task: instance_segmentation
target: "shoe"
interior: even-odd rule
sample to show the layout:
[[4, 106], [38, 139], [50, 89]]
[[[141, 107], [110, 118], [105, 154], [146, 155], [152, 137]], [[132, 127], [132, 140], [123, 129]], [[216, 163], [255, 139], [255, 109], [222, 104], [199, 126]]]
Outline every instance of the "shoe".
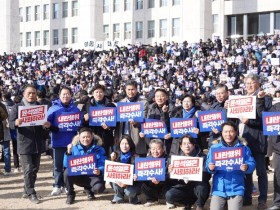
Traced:
[[267, 208], [266, 202], [259, 202], [258, 205], [257, 209], [260, 210], [268, 209]]
[[252, 205], [252, 201], [250, 200], [243, 200], [243, 206], [251, 206]]
[[62, 193], [67, 194], [68, 192], [68, 191], [66, 187], [62, 187], [61, 192]]
[[203, 210], [203, 207], [198, 206], [197, 205], [196, 210]]
[[157, 201], [149, 201], [147, 202], [142, 206], [147, 207], [148, 207], [156, 205], [160, 202]]
[[267, 209], [268, 210], [280, 210], [280, 207], [278, 206], [273, 206]]
[[168, 209], [173, 209], [177, 207], [173, 204], [166, 202], [167, 208]]
[[11, 172], [6, 172], [5, 170], [4, 175], [4, 176], [8, 176], [11, 175]]
[[66, 204], [70, 205], [74, 203], [75, 199], [75, 194], [71, 194], [73, 195], [67, 195]]
[[90, 201], [91, 201], [95, 199], [97, 198], [95, 197], [93, 192], [89, 191], [86, 192], [87, 196], [87, 200]]
[[22, 198], [26, 199], [27, 198], [29, 197], [27, 193], [25, 192], [22, 193]]
[[13, 171], [13, 173], [19, 173], [19, 168], [15, 168]]
[[37, 204], [40, 202], [36, 195], [37, 194], [31, 194], [29, 197], [29, 199], [32, 203]]
[[111, 200], [111, 204], [120, 204], [125, 202], [122, 200], [117, 201], [113, 200]]
[[52, 196], [57, 196], [61, 194], [61, 189], [57, 187], [54, 187], [53, 191], [51, 193]]
[[191, 210], [191, 207], [189, 206], [185, 206], [185, 208], [184, 206], [182, 210]]

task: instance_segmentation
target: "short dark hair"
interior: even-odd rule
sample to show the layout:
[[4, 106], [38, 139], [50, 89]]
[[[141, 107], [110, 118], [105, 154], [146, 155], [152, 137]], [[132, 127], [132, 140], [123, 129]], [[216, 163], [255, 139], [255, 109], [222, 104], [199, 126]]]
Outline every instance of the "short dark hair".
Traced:
[[81, 127], [80, 129], [79, 127], [78, 133], [79, 135], [84, 132], [88, 132], [92, 134], [93, 134], [93, 132], [91, 128], [87, 127]]
[[224, 123], [221, 125], [222, 131], [224, 127], [225, 126], [229, 126], [233, 127], [233, 128], [237, 133], [237, 127], [233, 122], [229, 121]]
[[159, 88], [155, 90], [154, 94], [156, 94], [156, 92], [160, 92], [165, 93], [168, 98], [169, 94], [166, 90], [162, 88]]
[[181, 97], [181, 101], [182, 101], [186, 98], [190, 98], [192, 102], [193, 106], [195, 106], [195, 104], [196, 100], [194, 96], [189, 94], [186, 94]]
[[125, 135], [122, 135], [119, 142], [117, 146], [118, 150], [120, 150], [120, 145], [122, 140], [125, 139], [126, 139], [128, 143], [130, 148], [130, 152], [135, 153], [135, 144], [132, 139], [129, 135], [123, 134]]
[[59, 95], [61, 94], [62, 90], [68, 90], [72, 96], [73, 94], [72, 89], [70, 87], [64, 86], [60, 88]]
[[105, 86], [103, 85], [97, 84], [92, 88], [91, 92], [92, 94], [95, 90], [99, 89], [103, 90], [104, 93], [105, 91]]
[[227, 91], [228, 91], [228, 89], [227, 85], [223, 84], [221, 84], [221, 83], [217, 85], [215, 89], [215, 90], [223, 88]]
[[134, 86], [136, 89], [138, 85], [136, 81], [134, 80], [128, 80], [125, 85], [125, 87], [130, 86]]
[[36, 89], [35, 85], [31, 84], [28, 84], [24, 86], [23, 92], [28, 88], [32, 88], [36, 90]]
[[197, 140], [188, 134], [186, 134], [179, 139], [179, 144], [181, 147], [184, 138], [188, 138], [190, 143], [194, 145], [198, 144], [197, 143]]

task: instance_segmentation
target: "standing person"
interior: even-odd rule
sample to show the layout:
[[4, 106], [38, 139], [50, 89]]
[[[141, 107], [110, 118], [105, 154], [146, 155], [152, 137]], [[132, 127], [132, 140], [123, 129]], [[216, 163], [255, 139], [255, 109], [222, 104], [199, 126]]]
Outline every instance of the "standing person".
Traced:
[[[219, 142], [218, 141], [210, 147], [207, 158], [206, 164], [206, 168], [208, 172], [213, 174], [212, 195], [210, 206], [210, 210], [223, 210], [226, 203], [228, 204], [228, 210], [242, 210], [244, 190], [244, 174], [248, 174], [253, 172], [256, 166], [254, 159], [248, 146], [245, 146], [245, 142], [238, 139], [237, 134], [237, 126], [231, 122], [227, 122], [222, 124], [222, 136]], [[240, 170], [216, 170], [216, 167], [214, 163], [212, 163], [213, 158], [212, 155], [212, 150], [218, 148], [230, 148], [228, 147], [237, 148], [245, 148], [243, 163], [240, 167]]]
[[[266, 204], [267, 200], [268, 184], [268, 179], [266, 171], [266, 165], [265, 158], [267, 150], [267, 138], [263, 135], [262, 120], [262, 112], [267, 110], [271, 108], [272, 103], [272, 99], [265, 95], [264, 91], [259, 90], [261, 84], [258, 75], [253, 74], [249, 74], [245, 79], [245, 86], [248, 96], [257, 96], [256, 103], [256, 119], [251, 119], [241, 118], [239, 126], [239, 135], [246, 139], [248, 142], [248, 146], [251, 150], [254, 158], [256, 162], [256, 170], [258, 178], [258, 185], [260, 193], [258, 200], [258, 209], [262, 210], [263, 209], [267, 208]], [[246, 174], [245, 185], [244, 206], [248, 205], [252, 205], [252, 196], [253, 182], [252, 173], [250, 174]]]
[[[115, 132], [115, 138], [114, 136], [115, 142], [117, 145], [120, 140], [122, 135], [126, 134], [131, 136], [132, 139], [135, 145], [135, 150], [138, 155], [142, 156], [146, 156], [147, 152], [146, 144], [145, 139], [140, 137], [139, 134], [141, 130], [141, 123], [135, 122], [133, 119], [128, 122], [121, 122], [117, 124]], [[139, 94], [137, 90], [137, 82], [132, 80], [128, 80], [125, 87], [126, 97], [120, 101], [123, 102], [143, 102], [144, 104], [144, 115], [145, 119], [147, 117], [148, 107], [148, 102], [145, 100], [141, 100], [139, 96]]]
[[[0, 123], [0, 144], [2, 145], [2, 149], [4, 162], [4, 175], [6, 176], [10, 175], [11, 171], [11, 160], [10, 143], [11, 137], [10, 132], [8, 118], [8, 114], [7, 107], [1, 100], [0, 105], [0, 113], [1, 117], [0, 118], [1, 122]], [[3, 96], [1, 92], [0, 94], [0, 98], [3, 98]]]
[[[84, 117], [86, 124], [90, 123], [89, 122], [89, 118], [88, 114], [91, 106], [96, 107], [115, 107], [115, 106], [109, 99], [105, 97], [105, 86], [98, 84], [93, 87], [91, 94], [93, 97], [89, 102], [86, 109], [87, 113]], [[104, 145], [103, 146], [106, 152], [106, 154], [109, 158], [110, 152], [110, 150], [113, 151], [114, 139], [113, 132], [115, 127], [110, 127], [105, 124], [104, 122], [102, 126], [90, 126], [95, 134], [96, 134], [102, 138], [103, 140]]]
[[[280, 175], [279, 177], [280, 171], [280, 135], [276, 135], [278, 136], [270, 136], [273, 150], [274, 154], [273, 156], [274, 168], [274, 193], [273, 206], [268, 209], [269, 210], [280, 210]], [[270, 110], [272, 112], [280, 112], [280, 102], [274, 104]]]
[[[91, 201], [91, 200], [95, 199], [94, 193], [101, 193], [104, 191], [105, 187], [103, 176], [104, 174], [104, 167], [106, 158], [104, 148], [100, 146], [103, 143], [101, 142], [97, 145], [93, 142], [96, 141], [97, 136], [95, 136], [90, 128], [84, 127], [79, 130], [79, 134], [75, 137], [73, 139], [72, 143], [67, 146], [67, 151], [64, 156], [64, 166], [66, 169], [64, 172], [64, 179], [65, 185], [67, 189], [67, 197], [66, 204], [70, 205], [74, 203], [76, 194], [74, 190], [74, 184], [75, 184], [84, 188], [87, 195], [87, 200]], [[88, 155], [93, 153], [96, 160], [96, 165], [93, 171], [93, 175], [89, 175], [69, 176], [67, 168], [68, 167], [67, 158], [69, 156], [75, 156]], [[97, 141], [102, 141], [99, 137]]]
[[41, 135], [44, 131], [44, 127], [49, 128], [50, 124], [46, 121], [43, 126], [36, 126], [20, 127], [23, 121], [21, 118], [18, 118], [18, 112], [19, 106], [24, 106], [28, 107], [34, 105], [39, 105], [36, 101], [36, 97], [37, 95], [35, 86], [31, 85], [28, 85], [24, 88], [22, 101], [19, 103], [14, 105], [11, 112], [10, 121], [10, 129], [17, 129], [17, 138], [18, 146], [17, 151], [20, 156], [24, 178], [24, 189], [23, 198], [28, 196], [31, 202], [37, 204], [39, 203], [36, 193], [35, 188], [35, 183], [40, 164], [41, 153], [43, 152], [43, 144], [44, 140], [42, 135]]
[[51, 144], [53, 149], [54, 169], [54, 181], [55, 181], [53, 190], [51, 193], [52, 196], [60, 195], [63, 190], [64, 185], [63, 176], [63, 160], [64, 154], [67, 150], [67, 146], [71, 141], [73, 137], [77, 134], [77, 128], [79, 125], [74, 126], [70, 131], [63, 129], [63, 124], [71, 123], [75, 124], [74, 120], [66, 121], [68, 120], [59, 120], [63, 118], [62, 116], [69, 116], [69, 120], [71, 118], [76, 119], [77, 115], [79, 118], [76, 122], [81, 119], [82, 114], [81, 113], [74, 103], [72, 99], [72, 92], [70, 88], [66, 87], [62, 87], [59, 93], [59, 98], [52, 101], [52, 105], [48, 111], [48, 121], [51, 125], [49, 130], [51, 131]]

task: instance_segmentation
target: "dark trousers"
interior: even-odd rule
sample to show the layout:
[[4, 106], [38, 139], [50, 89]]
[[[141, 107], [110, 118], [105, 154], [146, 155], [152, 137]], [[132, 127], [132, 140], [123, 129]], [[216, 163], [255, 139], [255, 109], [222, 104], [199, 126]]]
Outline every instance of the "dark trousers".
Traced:
[[210, 190], [210, 185], [205, 183], [188, 183], [190, 184], [182, 185], [183, 184], [173, 186], [167, 191], [165, 195], [166, 197], [166, 202], [173, 204], [176, 202], [177, 203], [183, 204], [186, 206], [190, 206], [194, 204], [194, 202], [197, 206], [202, 207], [204, 206], [209, 196]]
[[19, 155], [17, 153], [17, 141], [16, 140], [12, 140], [13, 154], [14, 168], [19, 168]]
[[68, 171], [69, 170], [65, 169], [64, 174], [64, 180], [65, 186], [67, 190], [69, 195], [71, 195], [75, 194], [74, 189], [74, 184], [81, 187], [84, 187], [85, 190], [94, 193], [100, 193], [104, 192], [105, 188], [105, 184], [103, 180], [103, 177], [98, 177], [86, 175], [74, 176], [68, 176]]
[[[258, 198], [258, 202], [262, 202], [266, 203], [267, 199], [268, 185], [268, 179], [266, 169], [265, 154], [258, 153], [254, 152], [252, 152], [252, 156], [254, 157], [256, 164], [256, 171], [258, 179], [258, 186], [260, 194]], [[252, 201], [253, 178], [253, 175], [251, 174], [246, 174], [245, 180], [245, 184], [244, 201]]]
[[158, 199], [163, 198], [165, 194], [166, 190], [166, 189], [165, 185], [160, 184], [156, 185], [151, 182], [143, 182], [141, 189], [142, 193], [145, 195], [146, 199], [147, 202], [151, 202], [158, 201]]
[[24, 189], [27, 195], [36, 194], [35, 188], [35, 184], [37, 176], [37, 174], [39, 170], [41, 154], [33, 154], [29, 155], [20, 155], [20, 159], [21, 161], [24, 178]]
[[277, 206], [280, 207], [280, 175], [279, 177], [280, 171], [280, 155], [275, 153], [274, 152], [273, 160], [275, 164], [274, 171], [274, 197], [273, 206]]

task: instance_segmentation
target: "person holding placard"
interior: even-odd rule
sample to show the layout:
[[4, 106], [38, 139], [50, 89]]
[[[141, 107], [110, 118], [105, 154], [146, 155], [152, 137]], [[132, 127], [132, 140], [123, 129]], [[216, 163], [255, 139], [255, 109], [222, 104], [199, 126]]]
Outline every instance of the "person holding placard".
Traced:
[[25, 198], [29, 197], [31, 202], [37, 204], [40, 202], [37, 196], [35, 189], [35, 185], [37, 174], [39, 170], [41, 154], [43, 151], [44, 146], [43, 145], [44, 139], [42, 133], [45, 133], [45, 128], [49, 128], [50, 124], [46, 121], [43, 125], [29, 126], [21, 126], [23, 123], [23, 119], [19, 115], [19, 110], [21, 106], [30, 108], [31, 107], [38, 104], [36, 101], [37, 94], [35, 86], [31, 85], [28, 85], [24, 87], [23, 97], [20, 103], [13, 105], [9, 118], [9, 124], [11, 129], [17, 129], [17, 141], [18, 145], [17, 148], [17, 152], [20, 156], [20, 160], [22, 165], [22, 169], [24, 177], [24, 188], [23, 197]]
[[[172, 179], [169, 184], [170, 186], [165, 195], [166, 197], [166, 204], [169, 209], [176, 208], [175, 203], [179, 203], [185, 205], [184, 210], [190, 210], [192, 205], [195, 204], [196, 206], [196, 210], [202, 210], [209, 196], [210, 190], [210, 186], [209, 182], [211, 175], [204, 170], [204, 166], [199, 170], [203, 170], [202, 177], [202, 181], [190, 181], [187, 179], [182, 180]], [[179, 139], [179, 147], [177, 151], [177, 156], [201, 157], [206, 161], [206, 156], [201, 150], [197, 144], [197, 140], [187, 134], [183, 136]], [[170, 158], [168, 161], [169, 164], [168, 169], [169, 174], [174, 170], [172, 163]]]
[[[124, 203], [124, 196], [126, 195], [129, 199], [129, 203], [134, 204], [139, 204], [141, 203], [138, 197], [138, 196], [141, 192], [141, 187], [142, 183], [140, 182], [134, 181], [133, 185], [129, 186], [120, 182], [112, 183], [112, 186], [114, 190], [115, 194], [111, 203], [114, 204]], [[126, 135], [123, 135], [117, 146], [117, 151], [111, 153], [111, 161], [114, 161], [127, 164], [134, 164], [135, 158], [135, 145], [130, 136]]]
[[[209, 173], [213, 174], [212, 195], [210, 206], [210, 210], [223, 210], [226, 202], [228, 206], [228, 210], [242, 210], [243, 204], [243, 199], [245, 188], [244, 178], [245, 174], [249, 174], [253, 172], [256, 166], [255, 160], [252, 156], [251, 152], [244, 139], [242, 140], [237, 137], [237, 127], [234, 123], [230, 122], [222, 123], [222, 136], [220, 140], [215, 142], [210, 148], [207, 158], [206, 164], [206, 168]], [[230, 169], [232, 165], [228, 164], [229, 168], [219, 168], [216, 166], [220, 166], [217, 162], [215, 165], [214, 160], [218, 159], [219, 155], [213, 152], [214, 149], [221, 151], [228, 148], [237, 149], [241, 149], [244, 151], [240, 154], [240, 152], [238, 156], [242, 160], [240, 165], [237, 170]], [[236, 152], [224, 152], [220, 159], [226, 163], [231, 162], [229, 159], [235, 157]], [[228, 154], [229, 158], [228, 160], [226, 158]]]
[[[67, 197], [66, 204], [73, 204], [75, 200], [74, 184], [79, 185], [77, 186], [83, 187], [87, 195], [87, 200], [91, 200], [95, 199], [94, 193], [100, 193], [104, 192], [105, 188], [105, 184], [103, 180], [104, 168], [106, 157], [104, 148], [100, 146], [102, 143], [102, 139], [94, 134], [90, 128], [84, 127], [79, 130], [79, 134], [73, 138], [72, 143], [67, 146], [67, 151], [64, 155], [63, 163], [65, 168], [64, 173], [64, 180], [65, 186], [67, 190]], [[69, 170], [71, 170], [68, 161], [68, 157], [79, 156], [86, 156], [91, 154], [95, 155], [94, 156], [94, 162], [93, 173], [88, 175], [84, 175], [70, 176]], [[93, 142], [99, 142], [96, 144]]]
[[[100, 108], [105, 107], [115, 107], [115, 105], [106, 97], [105, 96], [105, 86], [98, 84], [93, 87], [93, 88], [90, 93], [93, 97], [90, 99], [89, 103], [86, 104], [87, 114], [84, 115], [85, 123], [89, 125], [89, 113], [90, 107], [96, 107]], [[114, 139], [113, 132], [115, 127], [111, 127], [105, 124], [105, 122], [100, 126], [90, 126], [95, 134], [99, 135], [103, 140], [104, 141], [104, 145], [103, 146], [106, 152], [106, 155], [109, 156], [110, 154], [110, 150], [113, 151]]]
[[48, 121], [51, 125], [49, 129], [51, 132], [51, 144], [53, 149], [54, 171], [54, 187], [51, 193], [52, 196], [56, 196], [61, 194], [64, 190], [63, 173], [64, 168], [63, 167], [63, 160], [64, 154], [67, 150], [67, 146], [71, 141], [73, 137], [77, 134], [77, 130], [81, 125], [82, 120], [82, 116], [81, 112], [74, 103], [72, 99], [72, 90], [67, 87], [61, 87], [59, 94], [59, 98], [52, 101], [52, 106], [48, 110]]

